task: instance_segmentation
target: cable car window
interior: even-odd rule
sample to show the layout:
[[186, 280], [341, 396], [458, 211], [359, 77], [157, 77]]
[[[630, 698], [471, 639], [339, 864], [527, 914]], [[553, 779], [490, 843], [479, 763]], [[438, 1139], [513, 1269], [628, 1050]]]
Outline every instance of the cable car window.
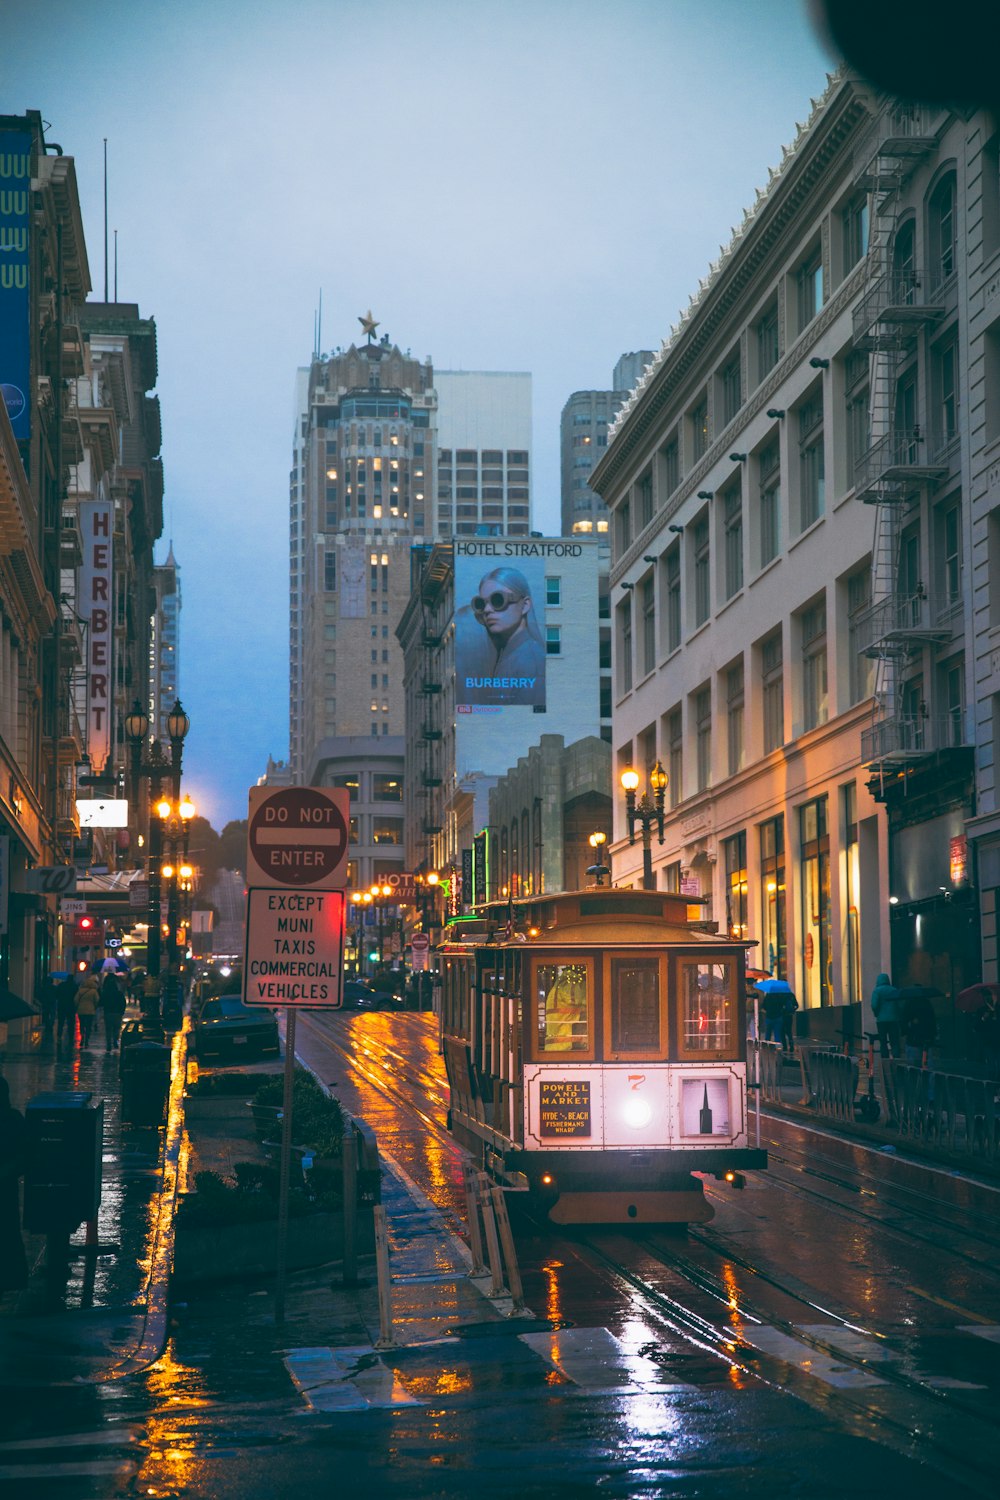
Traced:
[[699, 1055], [707, 1053], [728, 1053], [733, 1047], [735, 1034], [732, 974], [732, 962], [683, 962], [679, 964], [680, 987], [680, 1051], [682, 1055]]
[[587, 1056], [593, 1053], [592, 1022], [589, 965], [578, 963], [539, 963], [534, 967], [537, 1055], [572, 1054]]
[[657, 957], [633, 958], [618, 957], [610, 960], [611, 975], [610, 992], [610, 1033], [612, 1053], [661, 1053], [660, 984], [659, 979], [660, 963]]

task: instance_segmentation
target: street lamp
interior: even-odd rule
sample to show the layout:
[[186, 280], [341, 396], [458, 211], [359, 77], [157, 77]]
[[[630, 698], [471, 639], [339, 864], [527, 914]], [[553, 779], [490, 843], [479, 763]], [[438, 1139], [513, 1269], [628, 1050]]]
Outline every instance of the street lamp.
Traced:
[[377, 914], [378, 956], [379, 969], [383, 969], [384, 963], [383, 934], [383, 910], [387, 900], [395, 895], [392, 885], [387, 883], [381, 884], [375, 883], [370, 889], [370, 896], [376, 907]]
[[586, 873], [594, 878], [597, 886], [603, 886], [603, 877], [611, 872], [603, 862], [603, 848], [607, 840], [607, 836], [604, 832], [596, 831], [589, 836], [588, 842], [594, 852], [595, 863], [588, 867]]
[[634, 844], [636, 821], [641, 825], [643, 849], [643, 889], [656, 889], [652, 866], [651, 839], [651, 829], [654, 819], [657, 824], [659, 844], [664, 843], [664, 796], [669, 777], [658, 759], [652, 769], [648, 774], [647, 787], [637, 804], [636, 794], [639, 783], [638, 773], [632, 768], [627, 768], [621, 773], [620, 783], [625, 793], [627, 822], [630, 844]]

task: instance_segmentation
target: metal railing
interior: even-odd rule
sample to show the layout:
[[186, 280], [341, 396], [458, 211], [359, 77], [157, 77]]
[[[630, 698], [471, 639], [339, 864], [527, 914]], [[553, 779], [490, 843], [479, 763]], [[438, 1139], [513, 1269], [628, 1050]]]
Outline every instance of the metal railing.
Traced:
[[940, 750], [959, 747], [966, 743], [959, 715], [929, 715], [915, 714], [911, 715], [897, 715], [883, 719], [862, 730], [861, 747], [861, 760], [865, 764], [886, 760], [914, 758]]

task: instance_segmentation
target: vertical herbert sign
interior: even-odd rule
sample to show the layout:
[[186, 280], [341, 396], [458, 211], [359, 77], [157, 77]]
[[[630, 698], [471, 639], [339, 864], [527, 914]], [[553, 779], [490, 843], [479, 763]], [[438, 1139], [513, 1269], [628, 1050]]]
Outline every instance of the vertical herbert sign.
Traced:
[[259, 787], [250, 790], [248, 829], [248, 889], [244, 999], [247, 1005], [339, 1008], [342, 1002], [342, 970], [349, 832], [349, 795], [346, 790], [304, 787], [276, 788]]
[[93, 770], [99, 774], [103, 771], [111, 751], [112, 615], [113, 558], [112, 553], [112, 505], [108, 500], [83, 501], [79, 507], [84, 554], [80, 577], [80, 596], [87, 625], [87, 747]]

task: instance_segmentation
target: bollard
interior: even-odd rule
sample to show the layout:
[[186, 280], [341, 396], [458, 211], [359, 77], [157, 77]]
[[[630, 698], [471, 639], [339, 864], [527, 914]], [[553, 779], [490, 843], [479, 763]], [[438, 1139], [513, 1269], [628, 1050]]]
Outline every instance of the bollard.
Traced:
[[393, 1347], [392, 1326], [391, 1284], [387, 1223], [385, 1209], [380, 1204], [373, 1208], [379, 1305], [380, 1337], [376, 1347], [385, 1348]]
[[485, 1270], [482, 1236], [480, 1226], [478, 1198], [478, 1190], [475, 1175], [475, 1169], [467, 1162], [464, 1171], [465, 1189], [472, 1261], [471, 1275], [481, 1275]]
[[345, 1131], [342, 1144], [344, 1235], [342, 1285], [353, 1286], [357, 1284], [357, 1200], [358, 1192], [357, 1169], [357, 1141], [352, 1127], [348, 1125]]

